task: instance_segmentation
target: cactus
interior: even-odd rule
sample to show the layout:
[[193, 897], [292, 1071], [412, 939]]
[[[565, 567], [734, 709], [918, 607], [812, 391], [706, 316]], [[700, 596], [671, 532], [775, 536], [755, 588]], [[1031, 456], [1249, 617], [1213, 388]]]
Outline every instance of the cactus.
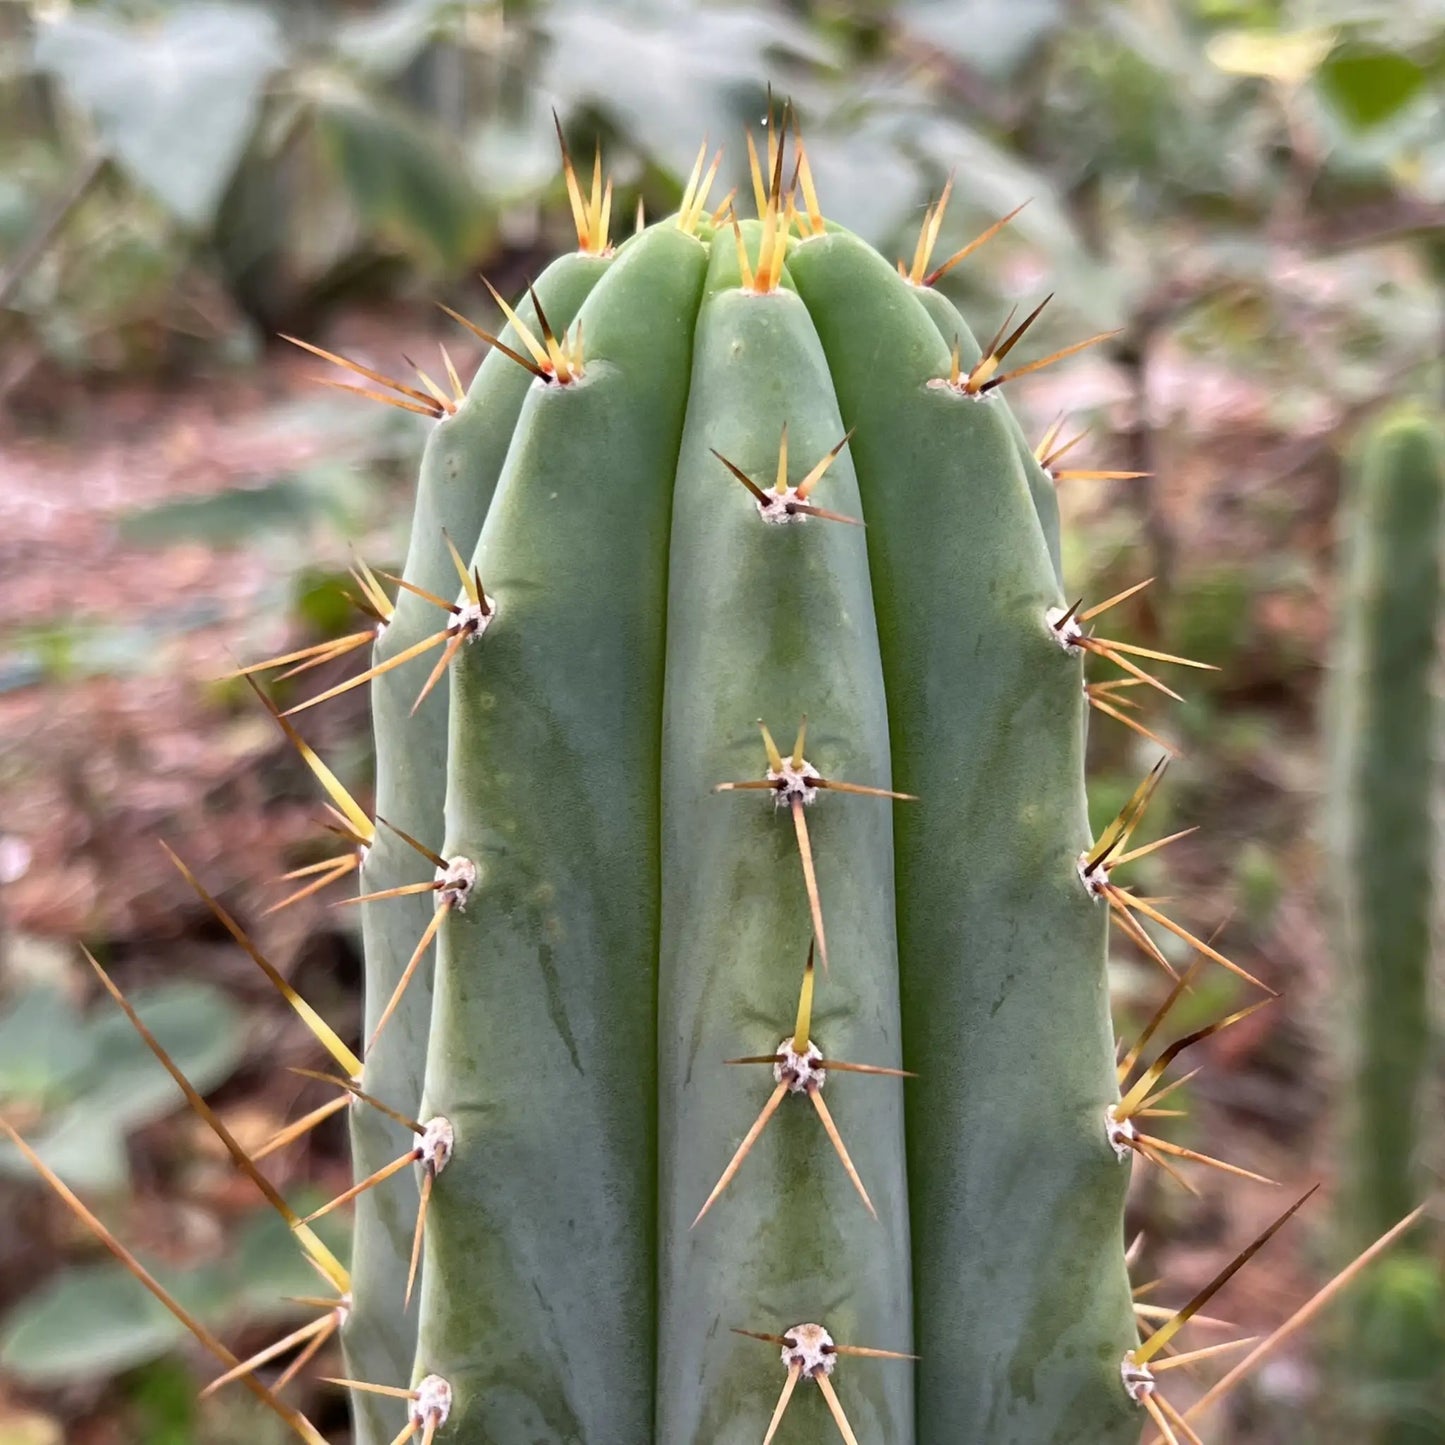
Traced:
[[[545, 271], [496, 337], [473, 382], [406, 384], [310, 347], [372, 383], [363, 392], [435, 420], [421, 471], [410, 553], [395, 596], [363, 565], [355, 578], [376, 627], [243, 670], [303, 670], [376, 642], [369, 668], [275, 717], [327, 790], [349, 850], [299, 873], [293, 900], [359, 872], [367, 977], [364, 1063], [305, 1004], [182, 863], [186, 877], [293, 1004], [339, 1068], [336, 1101], [284, 1131], [279, 1145], [345, 1103], [352, 1115], [358, 1183], [302, 1221], [231, 1139], [230, 1147], [334, 1287], [316, 1320], [246, 1362], [196, 1325], [201, 1343], [313, 1445], [321, 1438], [279, 1391], [340, 1330], [362, 1445], [812, 1441], [1126, 1445], [1151, 1423], [1172, 1444], [1198, 1438], [1158, 1387], [1163, 1370], [1225, 1347], [1170, 1353], [1194, 1313], [1300, 1206], [1296, 1203], [1180, 1311], [1132, 1301], [1122, 1231], [1132, 1164], [1229, 1166], [1148, 1132], [1178, 1055], [1259, 1004], [1146, 1053], [1190, 979], [1210, 961], [1265, 987], [1114, 876], [1172, 839], [1131, 846], [1164, 770], [1162, 760], [1097, 840], [1086, 827], [1082, 749], [1089, 705], [1152, 739], [1126, 686], [1174, 694], [1145, 664], [1200, 665], [1101, 635], [1094, 622], [1138, 588], [1086, 608], [1060, 591], [1056, 482], [1126, 473], [1062, 471], [1059, 427], [1031, 450], [1001, 395], [1008, 382], [1105, 338], [1006, 367], [1043, 307], [982, 345], [932, 284], [973, 247], [930, 269], [947, 195], [928, 213], [913, 264], [894, 267], [821, 215], [805, 148], [783, 119], [752, 166], [758, 219], [706, 203], [719, 166], [700, 153], [677, 214], [610, 245], [611, 185], [585, 193], [562, 146], [580, 249]], [[378, 762], [376, 817], [362, 810], [309, 747], [292, 717], [369, 682]], [[1172, 977], [1169, 996], [1117, 1064], [1104, 969], [1109, 923]], [[309, 1231], [313, 1218], [357, 1201], [351, 1273]], [[1149, 930], [1158, 926], [1195, 956], [1181, 977]], [[1084, 686], [1086, 654], [1126, 674]], [[302, 1351], [272, 1387], [258, 1371], [297, 1346]], [[118, 1239], [106, 1243], [163, 1296]]]
[[[1435, 421], [1404, 411], [1376, 425], [1366, 437], [1355, 466], [1342, 537], [1350, 552], [1345, 572], [1340, 667], [1334, 684], [1332, 786], [1333, 886], [1349, 1010], [1351, 1093], [1342, 1230], [1351, 1241], [1367, 1235], [1417, 1198], [1441, 1155], [1430, 1097], [1438, 1051], [1438, 977], [1432, 964], [1440, 922], [1441, 819], [1445, 709], [1441, 622], [1445, 615], [1445, 435]], [[1440, 1412], [1440, 1360], [1445, 1349], [1445, 1299], [1428, 1243], [1417, 1241], [1415, 1254], [1395, 1259], [1357, 1318], [1350, 1348], [1358, 1373], [1371, 1376], [1376, 1439], [1394, 1444], [1445, 1440], [1445, 1416]]]

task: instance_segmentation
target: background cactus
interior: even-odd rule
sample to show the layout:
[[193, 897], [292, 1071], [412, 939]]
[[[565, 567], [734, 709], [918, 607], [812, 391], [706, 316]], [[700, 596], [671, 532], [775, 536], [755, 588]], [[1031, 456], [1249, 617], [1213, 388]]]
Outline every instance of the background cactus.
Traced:
[[[1257, 1004], [1145, 1054], [1195, 971], [1210, 960], [1259, 983], [1112, 875], [1169, 840], [1131, 846], [1163, 770], [1156, 765], [1116, 819], [1091, 842], [1083, 800], [1086, 651], [1167, 692], [1141, 662], [1198, 665], [1097, 635], [1092, 621], [1138, 587], [1086, 609], [1060, 592], [1055, 431], [1035, 456], [1006, 409], [1001, 386], [1100, 339], [1014, 365], [1041, 307], [982, 346], [927, 286], [936, 209], [909, 271], [822, 219], [803, 147], [771, 129], [766, 169], [754, 159], [758, 220], [709, 209], [701, 155], [678, 214], [610, 247], [610, 190], [584, 196], [568, 165], [580, 249], [541, 277], [467, 391], [364, 374], [402, 407], [434, 416], [405, 576], [395, 604], [369, 571], [357, 573], [380, 630], [372, 668], [290, 712], [371, 681], [379, 758], [377, 818], [361, 813], [283, 716], [359, 847], [368, 972], [364, 1065], [298, 1002], [352, 1098], [359, 1183], [305, 1221], [265, 1186], [337, 1293], [285, 1345], [315, 1349], [343, 1321], [360, 1441], [805, 1441], [835, 1428], [848, 1441], [1131, 1442], [1150, 1421], [1167, 1441], [1197, 1438], [1159, 1392], [1156, 1374], [1194, 1357], [1165, 1352], [1209, 1295], [1292, 1215], [1294, 1204], [1178, 1313], [1130, 1302], [1122, 1210], [1132, 1160], [1219, 1162], [1146, 1133], [1177, 1055]], [[1177, 982], [1117, 1065], [1104, 968], [1109, 919]], [[308, 1225], [352, 1197], [360, 1202], [349, 1276]], [[274, 1350], [240, 1363], [197, 1335], [309, 1441], [319, 1434], [255, 1377]], [[1182, 978], [1140, 920], [1165, 928], [1198, 956]], [[307, 666], [350, 642], [272, 659]], [[227, 1135], [238, 1168], [263, 1179]]]
[[[1445, 601], [1445, 438], [1437, 422], [1417, 412], [1402, 412], [1372, 427], [1358, 453], [1341, 533], [1348, 553], [1342, 616], [1341, 656], [1332, 716], [1335, 724], [1331, 823], [1335, 847], [1333, 891], [1340, 927], [1353, 1089], [1346, 1151], [1348, 1190], [1341, 1222], [1351, 1244], [1372, 1234], [1422, 1194], [1441, 1158], [1438, 1116], [1440, 869], [1445, 690], [1441, 646]], [[1375, 1439], [1396, 1443], [1445, 1440], [1441, 1363], [1445, 1353], [1445, 1292], [1439, 1283], [1438, 1244], [1418, 1236], [1410, 1252], [1397, 1255], [1376, 1278], [1349, 1334], [1354, 1373], [1370, 1382], [1364, 1406]]]

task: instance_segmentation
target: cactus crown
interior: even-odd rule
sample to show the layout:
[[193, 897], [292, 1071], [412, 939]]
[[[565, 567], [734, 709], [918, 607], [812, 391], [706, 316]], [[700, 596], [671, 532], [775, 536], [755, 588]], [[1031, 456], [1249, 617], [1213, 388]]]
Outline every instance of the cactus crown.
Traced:
[[[1259, 1003], [1144, 1056], [1184, 988], [1210, 962], [1265, 986], [1114, 875], [1173, 839], [1129, 847], [1164, 771], [1160, 762], [1097, 841], [1087, 835], [1081, 762], [1088, 706], [1155, 742], [1130, 687], [1178, 697], [1152, 669], [1197, 663], [1098, 635], [1093, 622], [1137, 587], [1086, 609], [1059, 589], [1057, 482], [1133, 474], [1063, 470], [1059, 425], [1031, 450], [1004, 402], [1011, 381], [1104, 339], [1099, 335], [1007, 368], [1047, 302], [980, 345], [934, 284], [979, 244], [933, 264], [949, 191], [928, 213], [913, 261], [896, 267], [823, 217], [804, 145], [785, 114], [749, 152], [758, 219], [740, 221], [733, 196], [708, 209], [720, 161], [701, 150], [676, 215], [615, 244], [600, 160], [586, 193], [562, 144], [578, 247], [537, 278], [496, 335], [461, 320], [490, 350], [468, 388], [444, 351], [446, 382], [405, 383], [310, 346], [367, 382], [363, 394], [432, 418], [404, 573], [354, 573], [373, 627], [244, 669], [301, 672], [374, 644], [370, 668], [275, 717], [322, 783], [346, 851], [305, 870], [286, 904], [358, 873], [368, 976], [364, 1062], [312, 1012], [179, 860], [185, 877], [290, 1000], [339, 1069], [323, 1077], [349, 1105], [359, 1182], [317, 1215], [354, 1200], [357, 1226], [349, 1274], [189, 1091], [335, 1289], [287, 1342], [308, 1357], [341, 1331], [360, 1442], [817, 1440], [1046, 1442], [1135, 1440], [1146, 1413], [1167, 1441], [1198, 1438], [1158, 1385], [1162, 1372], [1221, 1347], [1165, 1354], [1210, 1296], [1299, 1206], [1298, 1202], [1178, 1312], [1132, 1302], [1123, 1245], [1123, 1197], [1131, 1163], [1236, 1169], [1152, 1133], [1178, 1055]], [[369, 682], [377, 748], [377, 816], [363, 811], [298, 734], [294, 715]], [[1109, 921], [1172, 978], [1167, 1000], [1118, 1064], [1107, 1008], [1105, 949]], [[258, 1371], [276, 1351], [239, 1363], [197, 1324], [197, 1337], [308, 1441], [316, 1432]], [[1193, 952], [1182, 977], [1150, 929]], [[1084, 685], [1086, 654], [1124, 675]], [[802, 718], [788, 753], [768, 728]]]

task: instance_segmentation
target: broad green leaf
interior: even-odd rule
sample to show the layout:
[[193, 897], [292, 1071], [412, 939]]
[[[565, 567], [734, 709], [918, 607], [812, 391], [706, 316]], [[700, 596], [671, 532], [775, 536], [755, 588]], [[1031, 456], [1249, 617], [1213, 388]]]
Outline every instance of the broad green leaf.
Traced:
[[361, 69], [380, 76], [394, 76], [411, 64], [429, 43], [460, 28], [465, 21], [468, 5], [461, 0], [396, 0], [375, 12], [344, 19], [337, 26], [334, 42], [338, 55]]
[[344, 525], [350, 514], [331, 477], [318, 465], [255, 488], [237, 488], [195, 498], [182, 498], [131, 511], [121, 518], [119, 528], [122, 539], [129, 544], [161, 546], [180, 541], [203, 541], [220, 546], [245, 544], [269, 532], [299, 533], [323, 521]]
[[[286, 1222], [272, 1209], [259, 1209], [247, 1224], [227, 1264], [226, 1310], [240, 1317], [261, 1319], [288, 1316], [297, 1309], [285, 1301], [287, 1297], [325, 1295], [312, 1266], [308, 1264]], [[324, 1217], [315, 1227], [322, 1240], [344, 1261], [349, 1254], [350, 1228], [345, 1218], [339, 1213]], [[289, 1203], [303, 1215], [326, 1202], [325, 1196], [310, 1190], [288, 1192]]]
[[[170, 1349], [187, 1336], [183, 1326], [119, 1265], [106, 1264], [66, 1270], [49, 1286], [30, 1297], [11, 1314], [0, 1342], [0, 1368], [26, 1384], [44, 1386], [110, 1375], [148, 1361]], [[200, 1272], [156, 1271], [163, 1285], [186, 1306], [192, 1308], [209, 1283]]]
[[396, 108], [379, 105], [360, 97], [331, 99], [318, 106], [315, 124], [326, 152], [366, 231], [382, 242], [435, 270], [447, 271], [457, 269], [482, 250], [492, 224], [489, 208], [469, 177], [463, 154], [451, 137]]
[[686, 174], [701, 138], [733, 149], [735, 132], [744, 121], [755, 127], [762, 116], [739, 108], [747, 97], [758, 95], [769, 77], [809, 113], [798, 86], [790, 83], [788, 61], [828, 65], [832, 53], [805, 28], [781, 15], [746, 6], [722, 8], [661, 3], [622, 5], [590, 1], [554, 7], [538, 16], [552, 43], [540, 75], [540, 88], [570, 112], [595, 106], [651, 157]]
[[[104, 1111], [78, 1107], [72, 1103], [46, 1120], [42, 1126], [25, 1129], [25, 1140], [46, 1165], [77, 1191], [96, 1194], [115, 1194], [128, 1187], [130, 1176], [124, 1137], [111, 1116]], [[7, 1140], [0, 1144], [0, 1175], [28, 1181], [37, 1179], [31, 1166]]]
[[137, 183], [154, 193], [179, 221], [198, 228], [207, 226], [253, 130], [264, 83], [283, 58], [278, 32], [270, 17], [258, 9], [217, 3], [185, 7], [152, 25], [130, 27], [90, 13], [63, 12], [41, 25], [35, 44], [36, 66], [54, 75], [71, 102], [88, 115], [103, 146]]
[[[130, 1000], [143, 1021], [193, 1086], [203, 1094], [216, 1087], [236, 1069], [244, 1052], [246, 1030], [242, 1012], [220, 988], [199, 981], [188, 981], [135, 991]], [[118, 1126], [132, 1124], [183, 1105], [177, 1087], [134, 1030], [129, 1020], [107, 999], [99, 999], [87, 1023], [85, 1038], [91, 1058], [80, 1103], [115, 1120]]]
[[[522, 116], [493, 116], [478, 126], [469, 139], [467, 148], [472, 171], [489, 195], [504, 203], [514, 198], [536, 195], [556, 182], [559, 167], [557, 145], [550, 115], [531, 106]], [[578, 163], [584, 163], [587, 158], [578, 156]]]
[[1320, 89], [1343, 121], [1355, 131], [1368, 130], [1389, 121], [1411, 104], [1423, 89], [1427, 78], [1425, 70], [1407, 55], [1391, 51], [1350, 46], [1335, 51], [1324, 63], [1318, 77]]
[[[176, 1085], [111, 1001], [101, 998], [71, 1030], [70, 1047], [78, 1064], [68, 1084], [70, 1100], [26, 1132], [27, 1141], [54, 1171], [76, 1188], [103, 1191], [118, 1189], [129, 1179], [123, 1142], [126, 1129], [185, 1107]], [[204, 1095], [234, 1072], [245, 1051], [245, 1026], [242, 1012], [221, 989], [203, 982], [190, 981], [136, 990], [131, 1000], [145, 1023], [193, 1085]], [[13, 1177], [31, 1178], [30, 1166], [10, 1145], [0, 1145], [0, 1171]]]
[[918, 215], [922, 185], [917, 165], [890, 140], [881, 137], [866, 125], [850, 127], [846, 135], [819, 131], [807, 135], [808, 154], [822, 204], [829, 220], [854, 230], [877, 245], [889, 240]]
[[[73, 1266], [13, 1309], [0, 1333], [0, 1367], [26, 1384], [41, 1385], [109, 1376], [153, 1360], [188, 1338], [186, 1330], [119, 1263]], [[317, 1294], [317, 1279], [283, 1220], [265, 1207], [249, 1219], [225, 1256], [186, 1268], [158, 1263], [142, 1255], [142, 1263], [187, 1310], [212, 1329], [225, 1330], [233, 1321], [286, 1319], [311, 1312], [288, 1302], [286, 1296]], [[330, 1220], [322, 1235], [335, 1244], [346, 1232]]]
[[0, 1100], [19, 1099], [42, 1104], [64, 1094], [67, 1087], [85, 1067], [85, 1058], [76, 1050], [79, 1019], [75, 1006], [61, 990], [45, 986], [35, 986], [23, 993], [0, 1019]]

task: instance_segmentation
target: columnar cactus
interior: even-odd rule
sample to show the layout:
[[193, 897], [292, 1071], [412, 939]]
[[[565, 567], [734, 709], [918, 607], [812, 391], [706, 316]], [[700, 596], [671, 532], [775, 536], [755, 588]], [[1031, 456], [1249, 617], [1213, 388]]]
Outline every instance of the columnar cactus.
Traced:
[[[449, 1121], [450, 1156], [428, 1179], [416, 1364], [395, 1301], [412, 1242], [409, 1189], [362, 1213], [348, 1347], [364, 1379], [433, 1374], [451, 1384], [446, 1429], [462, 1440], [740, 1440], [756, 1438], [777, 1384], [745, 1330], [776, 1337], [788, 1362], [814, 1326], [841, 1347], [797, 1368], [828, 1388], [801, 1392], [777, 1438], [811, 1438], [834, 1408], [868, 1439], [1129, 1440], [1139, 1419], [1120, 1367], [1137, 1340], [1122, 1252], [1123, 1169], [1104, 1119], [1117, 1096], [1103, 967], [1107, 911], [1080, 860], [1088, 845], [1082, 789], [1084, 631], [1058, 591], [1055, 480], [1028, 448], [999, 393], [1003, 361], [1028, 324], [981, 348], [942, 296], [821, 219], [801, 155], [802, 210], [759, 174], [759, 222], [705, 215], [700, 163], [679, 214], [612, 249], [576, 192], [582, 250], [543, 274], [521, 319], [428, 447], [404, 591], [373, 668], [382, 829], [362, 871], [369, 894], [418, 878], [404, 834], [436, 840], [441, 795], [447, 820], [436, 876], [464, 868], [464, 886], [367, 903], [369, 1021], [378, 1020], [419, 937], [438, 936], [434, 994], [411, 984], [367, 1057], [368, 1092], [422, 1100], [418, 1121]], [[449, 654], [450, 710], [415, 702], [430, 662], [390, 666], [427, 640]], [[916, 1368], [860, 1368], [832, 1395], [832, 1363], [848, 1344], [921, 1357]], [[362, 1172], [399, 1154], [382, 1121], [359, 1115]], [[788, 754], [768, 732], [810, 717]]]
[[[378, 759], [376, 819], [353, 802], [284, 715], [277, 718], [318, 774], [356, 851], [301, 872], [304, 894], [359, 869], [367, 971], [365, 1063], [288, 993], [341, 1070], [358, 1166], [357, 1217], [350, 1277], [270, 1189], [336, 1290], [317, 1321], [282, 1342], [311, 1354], [341, 1326], [361, 1443], [624, 1445], [816, 1440], [1124, 1445], [1152, 1422], [1168, 1442], [1198, 1439], [1157, 1389], [1167, 1348], [1210, 1291], [1175, 1313], [1130, 1301], [1122, 1212], [1132, 1160], [1218, 1162], [1145, 1132], [1179, 1052], [1249, 1009], [1142, 1056], [1186, 985], [1145, 924], [1258, 983], [1113, 876], [1167, 840], [1131, 847], [1163, 763], [1097, 841], [1089, 839], [1082, 776], [1087, 703], [1151, 738], [1122, 687], [1169, 689], [1142, 664], [1186, 662], [1096, 634], [1092, 621], [1129, 592], [1086, 609], [1061, 593], [1055, 484], [1065, 473], [1057, 428], [1031, 452], [1001, 396], [1007, 382], [1101, 338], [1006, 368], [1039, 311], [982, 346], [931, 283], [971, 248], [930, 271], [944, 204], [930, 210], [913, 264], [897, 267], [821, 216], [805, 151], [773, 129], [765, 169], [753, 156], [758, 220], [709, 209], [702, 154], [676, 215], [610, 244], [611, 189], [567, 177], [580, 239], [512, 312], [470, 387], [402, 384], [348, 362], [395, 404], [436, 418], [421, 472], [410, 553], [395, 601], [367, 568], [356, 577], [377, 624], [373, 666], [290, 711], [370, 682]], [[1169, 998], [1117, 1064], [1104, 969], [1109, 920], [1176, 980]], [[206, 1335], [202, 1342], [313, 1443], [320, 1437], [255, 1374], [277, 1351], [238, 1363]], [[251, 667], [329, 662], [370, 641], [370, 631]], [[1116, 663], [1128, 676], [1084, 688], [1085, 653]], [[280, 976], [225, 914], [221, 917], [281, 987]]]
[[[1352, 1081], [1346, 1153], [1349, 1189], [1342, 1223], [1351, 1239], [1363, 1238], [1410, 1206], [1440, 1162], [1440, 1132], [1431, 1100], [1439, 1047], [1436, 951], [1440, 938], [1441, 808], [1445, 801], [1445, 674], [1442, 670], [1442, 621], [1445, 617], [1445, 436], [1438, 424], [1413, 411], [1389, 417], [1368, 433], [1354, 469], [1342, 536], [1349, 553], [1344, 582], [1340, 666], [1333, 693], [1334, 751], [1330, 802], [1334, 847], [1333, 889], [1340, 930]], [[1445, 1416], [1439, 1411], [1440, 1351], [1445, 1344], [1445, 1293], [1427, 1253], [1412, 1272], [1409, 1257], [1396, 1259], [1351, 1349], [1396, 1391], [1392, 1401], [1376, 1386], [1376, 1411], [1396, 1422], [1377, 1437], [1400, 1442], [1445, 1439]], [[1408, 1298], [1423, 1289], [1423, 1314]]]

